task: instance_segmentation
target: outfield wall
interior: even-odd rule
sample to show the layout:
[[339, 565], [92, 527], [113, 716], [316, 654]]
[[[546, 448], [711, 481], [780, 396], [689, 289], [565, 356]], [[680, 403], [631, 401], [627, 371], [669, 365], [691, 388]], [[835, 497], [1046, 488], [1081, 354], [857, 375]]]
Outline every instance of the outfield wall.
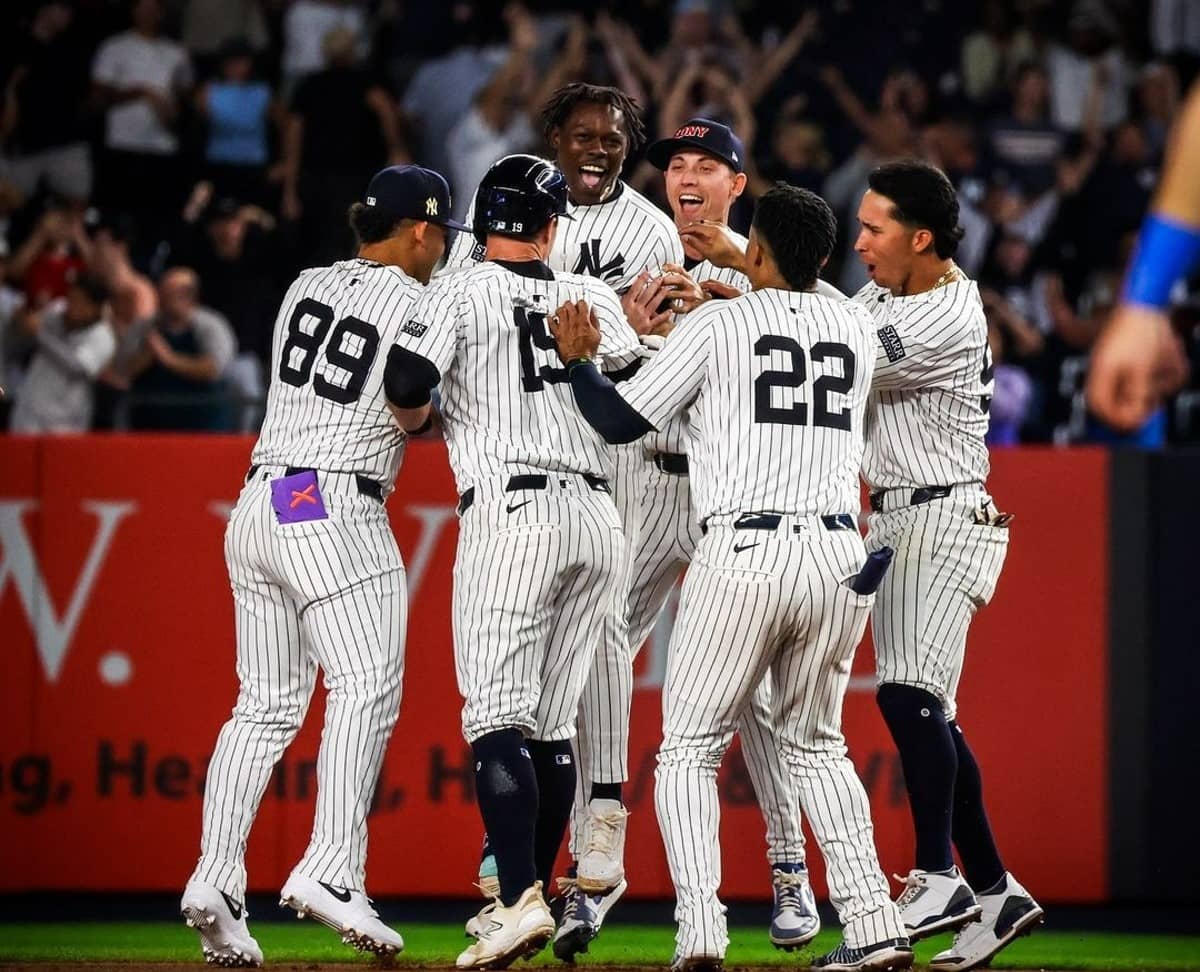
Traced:
[[[0, 889], [173, 890], [182, 887], [196, 855], [205, 760], [235, 698], [232, 602], [221, 554], [224, 523], [246, 469], [252, 441], [241, 437], [96, 437], [49, 440], [0, 438], [0, 831]], [[1133, 830], [1117, 839], [1112, 810], [1153, 830], [1153, 809], [1114, 797], [1110, 737], [1109, 631], [1127, 625], [1125, 645], [1156, 637], [1155, 630], [1110, 610], [1110, 458], [1100, 450], [1027, 450], [996, 453], [991, 487], [1001, 507], [1016, 513], [1008, 562], [994, 602], [974, 624], [959, 712], [983, 767], [995, 829], [1009, 865], [1041, 898], [1090, 903], [1140, 893], [1137, 883], [1114, 873], [1113, 857], [1126, 861]], [[460, 896], [470, 893], [481, 832], [472, 796], [470, 756], [459, 731], [449, 623], [450, 583], [456, 532], [453, 485], [441, 443], [415, 443], [388, 508], [408, 568], [411, 608], [404, 700], [371, 819], [368, 887], [376, 895]], [[659, 694], [667, 641], [664, 623], [638, 659], [629, 786], [631, 896], [667, 898], [672, 890], [652, 807], [654, 753], [660, 734]], [[323, 698], [319, 689], [306, 724], [270, 786], [248, 847], [251, 889], [276, 890], [306, 842], [313, 803], [313, 772]], [[860, 648], [845, 720], [850, 751], [870, 791], [881, 858], [887, 872], [909, 868], [911, 837], [898, 760], [874, 707], [870, 643]], [[742, 898], [765, 896], [768, 888], [762, 825], [740, 756], [734, 751], [721, 774], [724, 895]], [[1118, 758], [1152, 776], [1125, 724]], [[1145, 652], [1125, 650], [1122, 671], [1149, 679]], [[1125, 583], [1138, 587], [1140, 573], [1124, 563]], [[818, 889], [825, 888], [817, 854], [812, 854]]]

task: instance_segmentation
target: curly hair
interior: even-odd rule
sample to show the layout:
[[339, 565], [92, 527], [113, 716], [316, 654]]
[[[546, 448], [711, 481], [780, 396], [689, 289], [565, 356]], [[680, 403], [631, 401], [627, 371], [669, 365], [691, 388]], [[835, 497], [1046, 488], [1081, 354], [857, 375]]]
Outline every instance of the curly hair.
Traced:
[[779, 181], [757, 201], [752, 223], [757, 234], [766, 245], [781, 274], [790, 286], [797, 290], [810, 290], [816, 282], [820, 269], [833, 251], [837, 237], [837, 221], [828, 204], [817, 194]]
[[933, 234], [933, 246], [938, 258], [948, 259], [953, 257], [963, 236], [963, 229], [958, 225], [959, 207], [956, 193], [947, 176], [937, 167], [916, 159], [909, 159], [880, 165], [869, 174], [868, 183], [871, 190], [885, 197], [893, 203], [893, 218], [909, 226], [927, 229]]
[[548, 140], [553, 130], [563, 126], [578, 104], [596, 104], [608, 106], [621, 113], [623, 126], [628, 142], [628, 154], [633, 154], [645, 143], [646, 133], [639, 106], [636, 101], [615, 87], [595, 85], [583, 82], [572, 82], [555, 90], [542, 107], [540, 113], [543, 133]]

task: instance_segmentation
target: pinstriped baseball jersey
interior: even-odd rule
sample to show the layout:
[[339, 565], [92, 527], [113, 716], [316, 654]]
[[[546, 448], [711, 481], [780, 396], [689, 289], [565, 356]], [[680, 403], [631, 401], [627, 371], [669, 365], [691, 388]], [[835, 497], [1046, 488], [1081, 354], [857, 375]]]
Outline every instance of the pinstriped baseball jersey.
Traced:
[[866, 313], [853, 305], [808, 293], [763, 289], [730, 301], [713, 301], [688, 315], [652, 361], [620, 389], [623, 398], [657, 428], [686, 406], [690, 423], [689, 449], [694, 509], [699, 520], [716, 514], [750, 510], [796, 513], [833, 513], [857, 509], [859, 498], [857, 479], [863, 451], [862, 415], [870, 384], [874, 353]]
[[441, 373], [441, 406], [450, 458], [460, 492], [485, 479], [528, 469], [612, 476], [612, 451], [579, 415], [545, 319], [565, 301], [585, 299], [595, 311], [601, 327], [601, 354], [605, 371], [618, 372], [640, 359], [641, 347], [612, 290], [594, 279], [570, 273], [550, 273], [542, 263], [506, 264], [487, 262], [438, 279], [427, 289], [396, 338], [399, 345], [428, 359]]
[[[553, 270], [588, 275], [602, 280], [618, 293], [624, 293], [643, 270], [657, 270], [669, 262], [681, 264], [684, 258], [682, 244], [672, 220], [646, 197], [622, 182], [618, 182], [612, 195], [604, 203], [586, 206], [568, 204], [569, 219], [559, 220], [556, 237], [548, 262]], [[446, 260], [446, 270], [454, 270], [482, 260], [484, 249], [469, 234], [459, 233]], [[465, 222], [472, 225], [474, 208], [473, 202]]]
[[871, 281], [855, 295], [855, 301], [868, 309], [873, 319], [876, 359], [863, 474], [872, 490], [986, 481], [990, 465], [985, 441], [993, 382], [993, 368], [987, 341], [987, 326], [976, 282], [962, 279], [920, 294], [898, 297]]
[[290, 287], [278, 312], [273, 339], [272, 372], [264, 421], [251, 460], [258, 465], [301, 466], [336, 472], [356, 472], [391, 488], [401, 461], [406, 438], [386, 406], [382, 379], [388, 351], [425, 287], [398, 267], [354, 259], [303, 271]]

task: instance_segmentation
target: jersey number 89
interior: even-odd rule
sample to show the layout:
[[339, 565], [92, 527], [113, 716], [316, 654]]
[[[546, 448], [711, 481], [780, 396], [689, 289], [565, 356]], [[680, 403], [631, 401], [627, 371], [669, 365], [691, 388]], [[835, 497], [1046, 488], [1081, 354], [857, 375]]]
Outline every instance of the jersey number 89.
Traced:
[[[334, 316], [332, 307], [306, 297], [298, 303], [288, 323], [286, 340], [281, 350], [278, 375], [283, 382], [298, 387], [306, 385], [311, 378], [313, 391], [319, 396], [343, 405], [354, 403], [360, 397], [380, 343], [379, 333], [374, 326], [353, 316], [343, 317], [330, 334]], [[346, 372], [345, 385], [335, 384], [322, 372], [312, 377], [316, 356], [328, 336], [324, 357], [328, 365]], [[349, 336], [358, 339], [357, 351], [352, 353], [343, 346]], [[304, 330], [301, 325], [307, 318], [316, 322], [311, 331]]]

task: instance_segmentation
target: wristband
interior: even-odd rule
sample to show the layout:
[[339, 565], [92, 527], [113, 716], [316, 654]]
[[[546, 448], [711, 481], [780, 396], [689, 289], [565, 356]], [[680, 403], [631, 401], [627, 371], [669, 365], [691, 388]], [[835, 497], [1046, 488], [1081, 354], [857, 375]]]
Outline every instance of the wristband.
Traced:
[[586, 355], [571, 359], [571, 360], [566, 363], [565, 367], [568, 374], [576, 367], [581, 365], [594, 364], [593, 357]]
[[1200, 228], [1186, 225], [1151, 213], [1144, 221], [1126, 280], [1123, 296], [1125, 302], [1163, 310], [1168, 307], [1171, 291], [1179, 280], [1187, 276], [1200, 258]]

